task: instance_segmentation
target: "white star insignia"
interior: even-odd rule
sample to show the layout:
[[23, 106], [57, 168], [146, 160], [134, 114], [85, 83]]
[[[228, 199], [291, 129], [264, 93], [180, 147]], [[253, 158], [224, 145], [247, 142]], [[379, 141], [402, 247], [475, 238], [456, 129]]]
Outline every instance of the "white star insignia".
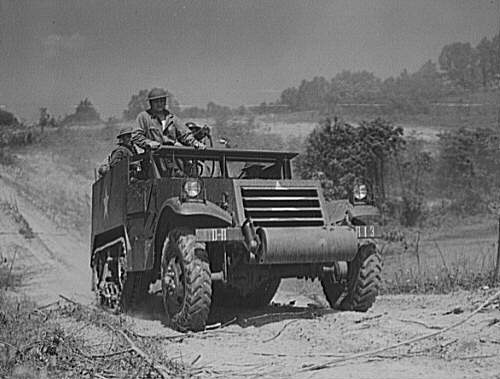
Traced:
[[104, 217], [105, 219], [108, 218], [108, 209], [109, 197], [107, 187], [105, 190], [105, 194], [103, 198]]

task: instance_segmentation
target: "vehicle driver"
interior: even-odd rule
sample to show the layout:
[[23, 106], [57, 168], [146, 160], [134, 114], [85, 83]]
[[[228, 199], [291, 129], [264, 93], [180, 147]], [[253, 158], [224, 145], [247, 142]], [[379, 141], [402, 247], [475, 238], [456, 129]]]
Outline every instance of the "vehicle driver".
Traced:
[[179, 119], [166, 108], [167, 100], [167, 92], [161, 89], [154, 89], [149, 92], [148, 97], [150, 108], [140, 113], [137, 117], [137, 127], [134, 131], [132, 141], [138, 146], [144, 149], [156, 149], [163, 145], [175, 145], [178, 143], [185, 146], [191, 146], [197, 149], [204, 149], [207, 147], [195, 138], [189, 128], [178, 120]]

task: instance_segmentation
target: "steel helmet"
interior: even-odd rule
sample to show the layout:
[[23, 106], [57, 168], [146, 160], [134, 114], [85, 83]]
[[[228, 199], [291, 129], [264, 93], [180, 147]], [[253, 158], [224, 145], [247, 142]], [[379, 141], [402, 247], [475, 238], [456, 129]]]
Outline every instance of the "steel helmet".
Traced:
[[167, 92], [165, 90], [157, 88], [153, 88], [148, 94], [148, 98], [147, 96], [148, 101], [151, 101], [156, 99], [167, 98], [168, 96]]
[[122, 128], [121, 130], [120, 128], [119, 135], [118, 133], [117, 138], [119, 138], [125, 135], [130, 134], [130, 136], [133, 132], [133, 129], [131, 128]]

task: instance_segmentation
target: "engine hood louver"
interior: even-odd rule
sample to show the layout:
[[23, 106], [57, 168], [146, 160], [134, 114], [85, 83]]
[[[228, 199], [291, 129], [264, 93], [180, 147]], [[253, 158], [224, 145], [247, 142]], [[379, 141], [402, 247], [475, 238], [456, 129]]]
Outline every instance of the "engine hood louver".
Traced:
[[325, 225], [325, 222], [317, 189], [313, 187], [250, 187], [242, 186], [241, 192], [245, 214], [245, 217], [250, 217], [256, 226], [269, 227], [292, 227], [321, 226]]

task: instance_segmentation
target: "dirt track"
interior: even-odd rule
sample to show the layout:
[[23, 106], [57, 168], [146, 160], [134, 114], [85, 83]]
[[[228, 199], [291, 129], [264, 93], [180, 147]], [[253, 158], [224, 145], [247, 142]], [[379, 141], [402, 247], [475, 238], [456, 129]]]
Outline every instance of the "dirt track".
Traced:
[[[450, 295], [421, 295], [381, 296], [374, 308], [365, 314], [333, 311], [326, 308], [318, 283], [298, 286], [296, 280], [286, 280], [273, 300], [276, 305], [254, 311], [238, 309], [214, 309], [209, 323], [234, 322], [222, 328], [197, 334], [189, 334], [180, 339], [166, 340], [163, 345], [168, 357], [188, 363], [198, 359], [195, 365], [205, 367], [205, 376], [226, 377], [372, 378], [471, 378], [500, 378], [500, 314], [498, 303], [490, 306], [463, 326], [439, 336], [411, 345], [388, 351], [370, 358], [344, 362], [333, 368], [316, 371], [302, 371], [306, 365], [320, 364], [336, 358], [397, 343], [447, 326], [466, 316], [483, 301], [492, 291], [461, 292]], [[17, 250], [14, 272], [24, 274], [22, 291], [43, 304], [55, 301], [60, 293], [86, 304], [92, 302], [89, 279], [87, 239], [57, 227], [23, 196], [22, 190], [8, 180], [0, 179], [0, 184], [5, 197], [16, 198], [20, 210], [35, 232], [37, 237], [27, 240], [16, 232], [18, 227], [9, 215], [1, 214], [0, 221], [1, 230], [11, 232], [1, 235], [3, 252]], [[142, 315], [126, 316], [133, 325], [136, 333], [152, 336], [170, 336], [179, 334], [164, 326], [160, 298], [151, 295]], [[456, 308], [463, 310], [461, 314], [444, 314]]]

